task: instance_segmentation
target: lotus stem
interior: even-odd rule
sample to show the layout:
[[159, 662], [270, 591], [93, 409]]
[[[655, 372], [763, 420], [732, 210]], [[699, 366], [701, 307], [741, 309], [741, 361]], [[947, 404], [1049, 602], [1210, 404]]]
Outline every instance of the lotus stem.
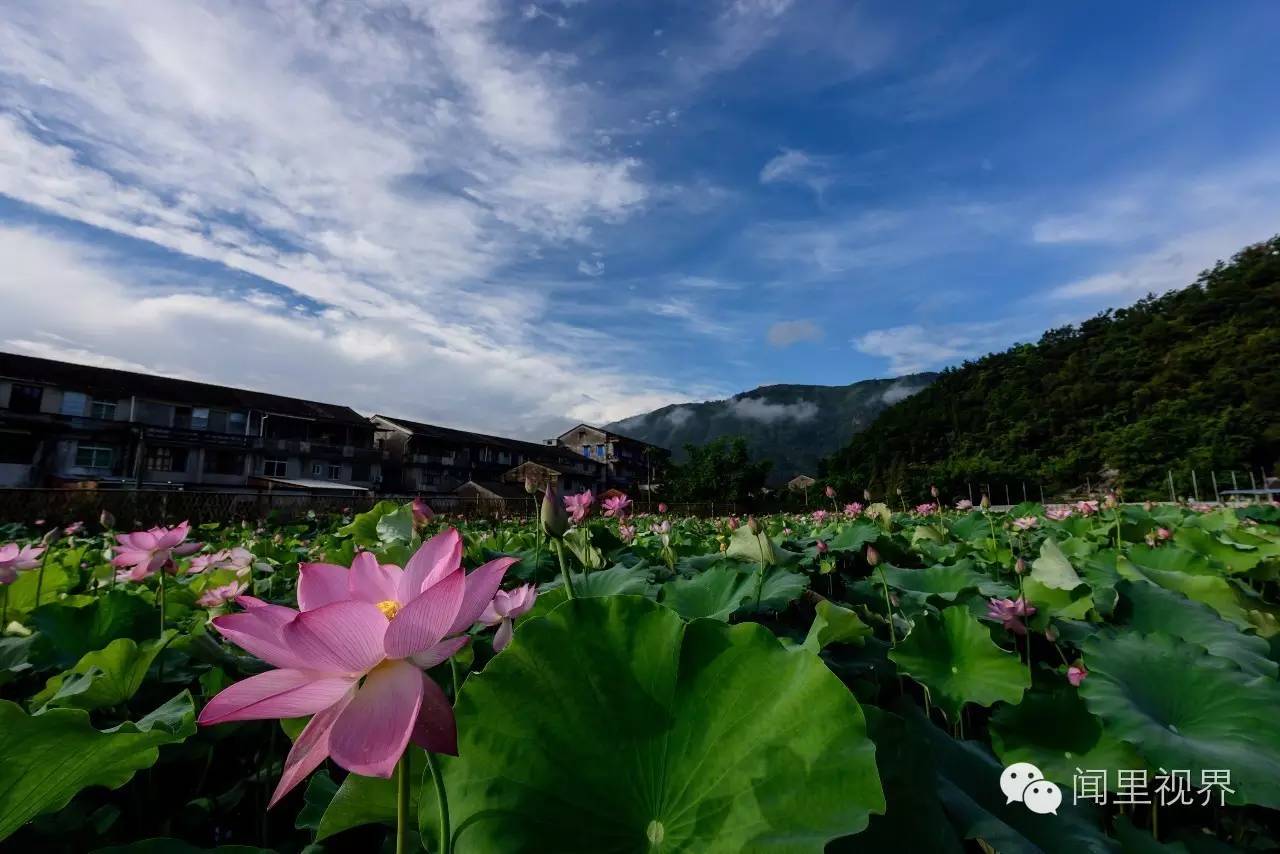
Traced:
[[[408, 826], [410, 807], [410, 750], [406, 749], [399, 762], [397, 771], [396, 822], [396, 841], [395, 848], [396, 854], [405, 854], [409, 851]], [[428, 752], [428, 760], [430, 765], [432, 755]]]
[[893, 621], [893, 613], [890, 594], [883, 568], [878, 566], [881, 584], [886, 606], [886, 613], [892, 647], [896, 647], [896, 633]]
[[760, 557], [756, 587], [756, 601], [755, 607], [758, 612], [761, 607], [765, 567], [765, 559], [763, 545], [760, 541], [760, 535], [758, 532], [755, 536]]
[[38, 608], [40, 604], [44, 573], [49, 553], [51, 547], [46, 547], [41, 557], [40, 567], [38, 571], [34, 608]]
[[160, 616], [160, 635], [163, 636], [165, 621], [165, 571], [162, 566], [159, 576], [159, 584], [158, 597]]
[[4, 632], [8, 625], [7, 612], [9, 600], [9, 584], [3, 585], [3, 603], [0, 607], [0, 633]]
[[558, 561], [561, 573], [562, 579], [566, 592], [567, 599], [571, 600], [576, 598], [569, 570], [565, 559], [563, 543], [558, 539], [551, 540], [553, 552], [555, 551]]
[[460, 685], [458, 665], [456, 659], [452, 655], [449, 659], [452, 679], [454, 703], [456, 703], [458, 697]]
[[[451, 834], [449, 812], [446, 790], [436, 755], [428, 751], [427, 756], [428, 767], [430, 771], [437, 796], [439, 819], [439, 833], [438, 854], [451, 854]], [[397, 848], [397, 854], [405, 854], [404, 849]], [[407, 810], [407, 784], [405, 784], [405, 798]]]

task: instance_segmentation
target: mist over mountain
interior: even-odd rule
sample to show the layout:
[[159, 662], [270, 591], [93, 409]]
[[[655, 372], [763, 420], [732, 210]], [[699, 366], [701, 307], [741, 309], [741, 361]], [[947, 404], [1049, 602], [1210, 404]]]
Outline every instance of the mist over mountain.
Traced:
[[801, 473], [816, 474], [818, 460], [848, 443], [853, 436], [868, 426], [883, 409], [924, 389], [937, 375], [933, 373], [921, 373], [890, 379], [873, 379], [842, 386], [800, 385], [787, 384], [764, 386], [722, 400], [671, 405], [604, 425], [608, 429], [671, 449], [677, 462], [685, 459], [684, 445], [699, 445], [722, 436], [743, 436], [754, 458], [773, 460], [770, 482], [777, 484]]

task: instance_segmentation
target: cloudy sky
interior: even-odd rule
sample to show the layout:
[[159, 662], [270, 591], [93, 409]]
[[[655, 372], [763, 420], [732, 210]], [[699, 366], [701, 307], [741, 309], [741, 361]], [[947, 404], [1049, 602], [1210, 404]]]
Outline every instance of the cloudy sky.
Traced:
[[608, 421], [675, 401], [716, 397], [772, 382], [839, 383], [941, 367], [1193, 279], [1197, 271], [1280, 229], [1280, 110], [1275, 110], [1280, 3], [854, 2], [850, 0], [547, 0], [95, 2], [17, 2], [0, 15], [0, 349], [253, 387], [463, 427], [527, 436], [546, 435], [566, 420]]

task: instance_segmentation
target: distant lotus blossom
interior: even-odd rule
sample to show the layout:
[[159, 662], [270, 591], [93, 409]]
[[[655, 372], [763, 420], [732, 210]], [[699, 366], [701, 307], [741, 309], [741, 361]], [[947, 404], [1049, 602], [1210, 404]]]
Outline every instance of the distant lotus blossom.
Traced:
[[462, 541], [456, 529], [450, 529], [425, 542], [403, 568], [379, 564], [368, 551], [358, 554], [350, 569], [330, 564], [303, 564], [297, 590], [301, 611], [241, 596], [247, 611], [214, 618], [213, 625], [224, 637], [276, 668], [237, 682], [214, 697], [200, 713], [199, 724], [313, 716], [292, 746], [270, 805], [276, 803], [328, 758], [351, 773], [389, 779], [409, 742], [433, 752], [457, 755], [456, 722], [447, 696], [423, 671], [447, 660], [468, 642], [465, 634], [493, 600], [512, 558], [496, 559], [467, 575], [461, 565]]
[[1013, 519], [1011, 523], [1014, 528], [1023, 531], [1030, 530], [1038, 525], [1038, 519], [1034, 516], [1028, 516]]
[[499, 626], [492, 643], [495, 651], [500, 652], [507, 646], [513, 636], [513, 620], [531, 609], [537, 599], [537, 591], [534, 585], [528, 584], [511, 591], [497, 591], [493, 599], [481, 614], [479, 621], [487, 626]]
[[30, 546], [19, 546], [16, 542], [0, 546], [0, 584], [11, 584], [17, 579], [19, 571], [31, 569], [38, 567], [40, 563], [40, 557], [45, 551], [44, 547]]
[[782, 531], [784, 536], [791, 536], [793, 532], [790, 527], [784, 527]]
[[415, 497], [411, 504], [411, 510], [415, 526], [421, 526], [435, 515], [433, 511], [426, 502], [419, 497]]
[[193, 574], [203, 573], [208, 570], [227, 569], [233, 569], [240, 575], [247, 575], [251, 570], [254, 555], [249, 551], [241, 546], [230, 549], [193, 557], [188, 566], [187, 572]]
[[172, 557], [190, 554], [202, 548], [201, 543], [185, 542], [191, 528], [186, 521], [172, 528], [156, 527], [146, 531], [117, 535], [118, 545], [114, 547], [116, 554], [111, 564], [118, 568], [117, 579], [124, 581], [140, 581], [162, 570], [172, 573], [176, 570]]
[[1070, 507], [1048, 507], [1045, 511], [1045, 516], [1049, 519], [1056, 521], [1061, 521], [1073, 515], [1073, 509]]
[[1207, 513], [1212, 512], [1217, 509], [1216, 505], [1204, 502], [1196, 502], [1191, 504], [1191, 508], [1194, 512], [1201, 513]]
[[827, 498], [832, 499], [836, 498], [836, 491], [831, 485], [826, 486], [824, 491]]
[[1166, 541], [1172, 538], [1173, 534], [1171, 530], [1165, 527], [1159, 527], [1156, 532], [1156, 536], [1158, 540]]
[[935, 513], [938, 506], [931, 502], [926, 502], [916, 506], [914, 512], [919, 515], [927, 515]]
[[1086, 668], [1082, 663], [1069, 666], [1067, 672], [1067, 679], [1072, 686], [1078, 687], [1089, 674]]
[[663, 502], [659, 502], [657, 506], [657, 512], [665, 514], [668, 510], [668, 506]]
[[619, 525], [619, 536], [623, 543], [629, 544], [633, 542], [637, 533], [636, 526], [623, 523]]
[[581, 523], [589, 514], [594, 501], [594, 494], [589, 490], [576, 495], [565, 496], [563, 500], [565, 509], [570, 515], [571, 522], [575, 524]]
[[657, 522], [651, 524], [650, 529], [653, 534], [666, 535], [670, 533], [672, 528], [669, 520], [664, 520], [659, 523]]
[[816, 510], [811, 515], [813, 521], [819, 524], [824, 523], [828, 516], [828, 512], [824, 510]]
[[829, 545], [824, 541], [818, 540], [815, 547], [818, 555], [826, 555], [829, 551]]
[[986, 618], [999, 622], [1008, 630], [1020, 635], [1026, 634], [1027, 629], [1021, 618], [1034, 615], [1038, 609], [1030, 605], [1023, 597], [1016, 599], [993, 599], [989, 601]]
[[239, 581], [207, 589], [196, 601], [198, 605], [207, 608], [217, 607], [235, 599], [243, 593], [247, 586], [247, 582]]
[[740, 524], [737, 517], [731, 516], [727, 520], [726, 524], [728, 529], [732, 531], [737, 529]]
[[1083, 516], [1090, 516], [1096, 514], [1099, 508], [1099, 502], [1095, 500], [1083, 500], [1076, 503], [1075, 510]]
[[956, 509], [960, 511], [969, 511], [973, 509], [974, 505], [973, 501], [966, 499], [960, 499], [956, 505]]
[[76, 521], [71, 524], [66, 526], [63, 533], [67, 536], [74, 536], [80, 533], [84, 527], [84, 523], [81, 521]]
[[844, 506], [843, 511], [845, 515], [851, 518], [856, 517], [862, 513], [863, 509], [863, 504], [856, 502], [851, 502]]
[[632, 507], [633, 502], [625, 494], [608, 497], [602, 502], [605, 509], [604, 516], [612, 518], [625, 518], [629, 513]]

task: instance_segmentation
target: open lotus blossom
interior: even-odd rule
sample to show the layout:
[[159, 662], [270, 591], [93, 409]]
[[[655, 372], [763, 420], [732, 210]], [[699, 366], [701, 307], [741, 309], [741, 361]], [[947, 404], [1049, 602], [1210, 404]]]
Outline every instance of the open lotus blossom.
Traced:
[[571, 522], [575, 524], [581, 523], [589, 514], [594, 501], [594, 494], [589, 490], [579, 494], [563, 497], [565, 509], [569, 514]]
[[1099, 503], [1095, 500], [1083, 500], [1076, 503], [1075, 510], [1083, 516], [1090, 516], [1096, 514], [1099, 508]]
[[960, 511], [969, 511], [973, 509], [974, 505], [973, 501], [966, 499], [961, 499], [956, 504], [956, 509]]
[[1045, 509], [1045, 516], [1050, 519], [1056, 521], [1061, 521], [1073, 515], [1073, 511], [1071, 507], [1050, 507]]
[[653, 533], [661, 535], [668, 535], [671, 531], [671, 524], [669, 520], [662, 520], [664, 521], [652, 523], [650, 529]]
[[225, 569], [234, 569], [238, 575], [247, 575], [251, 570], [254, 555], [249, 550], [242, 547], [233, 548], [204, 555], [197, 555], [190, 560], [187, 570], [188, 573], [197, 574], [210, 570]]
[[915, 513], [921, 515], [929, 515], [937, 511], [937, 505], [931, 502], [927, 502], [917, 505], [915, 508]]
[[1204, 502], [1195, 502], [1191, 504], [1191, 508], [1194, 512], [1201, 513], [1207, 513], [1212, 512], [1217, 509], [1217, 506], [1213, 504]]
[[986, 618], [1000, 622], [1006, 629], [1020, 635], [1026, 634], [1027, 629], [1021, 618], [1034, 615], [1038, 609], [1030, 605], [1024, 598], [1020, 597], [1016, 599], [993, 599], [989, 601]]
[[46, 551], [43, 547], [33, 546], [19, 546], [16, 542], [0, 546], [0, 583], [9, 584], [16, 580], [19, 571], [32, 569], [40, 565], [40, 556]]
[[64, 534], [67, 536], [75, 536], [82, 532], [85, 524], [81, 521], [77, 521], [67, 525], [64, 529]]
[[740, 524], [736, 516], [732, 516], [727, 519], [726, 524], [727, 528], [731, 531], [737, 530]]
[[1027, 516], [1013, 519], [1011, 523], [1015, 529], [1023, 531], [1032, 529], [1038, 525], [1038, 518], [1034, 516]]
[[657, 513], [665, 513], [669, 510], [666, 504], [660, 501], [657, 507]]
[[528, 584], [511, 591], [497, 591], [493, 599], [480, 616], [479, 621], [488, 626], [498, 626], [493, 643], [495, 651], [500, 652], [509, 644], [513, 634], [513, 620], [531, 609], [535, 603], [538, 593], [534, 585]]
[[624, 494], [620, 495], [612, 496], [603, 500], [603, 506], [605, 509], [604, 515], [611, 518], [615, 517], [621, 519], [626, 517], [629, 513], [632, 507], [632, 501]]
[[619, 536], [623, 543], [629, 544], [634, 541], [637, 531], [636, 526], [623, 523], [619, 525]]
[[270, 805], [274, 805], [328, 757], [348, 771], [367, 776], [390, 777], [409, 741], [432, 752], [457, 754], [456, 724], [446, 694], [423, 671], [448, 659], [468, 641], [461, 634], [476, 622], [493, 598], [512, 558], [493, 560], [468, 575], [461, 566], [461, 537], [451, 528], [423, 544], [404, 567], [380, 565], [370, 552], [358, 554], [350, 569], [328, 564], [304, 564], [299, 571], [298, 595], [300, 611], [241, 596], [247, 611], [215, 618], [212, 623], [224, 637], [277, 668], [235, 683], [214, 697], [199, 715], [201, 725], [235, 721], [313, 716], [294, 743]]
[[1156, 537], [1158, 540], [1165, 541], [1169, 540], [1173, 537], [1173, 533], [1169, 528], [1163, 527], [1159, 527], [1156, 531]]
[[824, 510], [816, 510], [811, 515], [814, 522], [820, 524], [824, 523], [828, 516], [828, 512]]
[[1084, 680], [1088, 674], [1086, 667], [1081, 662], [1068, 667], [1067, 672], [1067, 679], [1072, 686], [1078, 687]]
[[844, 505], [843, 510], [844, 514], [849, 517], [855, 517], [861, 514], [863, 509], [863, 504], [856, 502], [852, 502]]
[[177, 570], [172, 558], [193, 553], [203, 547], [199, 542], [186, 542], [190, 529], [189, 523], [184, 522], [172, 528], [156, 527], [149, 530], [117, 535], [116, 555], [111, 564], [118, 568], [117, 579], [124, 581], [140, 581], [163, 569], [171, 573]]
[[825, 541], [819, 540], [815, 545], [816, 551], [818, 555], [826, 555], [829, 551], [829, 546]]
[[210, 608], [218, 607], [239, 597], [247, 587], [247, 582], [240, 581], [206, 589], [196, 601], [201, 607]]

